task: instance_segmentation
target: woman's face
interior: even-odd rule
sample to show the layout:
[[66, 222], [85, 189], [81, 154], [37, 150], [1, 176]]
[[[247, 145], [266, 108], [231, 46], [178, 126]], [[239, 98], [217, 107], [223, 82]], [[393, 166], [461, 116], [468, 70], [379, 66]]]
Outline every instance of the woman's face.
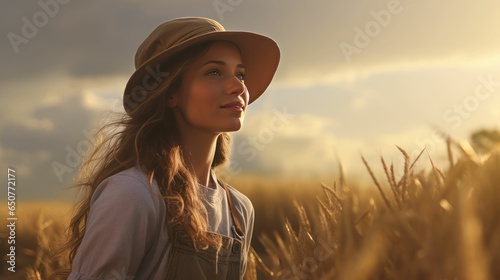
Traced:
[[174, 109], [177, 122], [181, 126], [218, 133], [223, 132], [236, 131], [241, 128], [249, 98], [249, 94], [244, 82], [245, 69], [242, 62], [238, 48], [229, 42], [214, 42], [203, 56], [191, 63], [184, 74], [180, 91], [174, 94], [170, 104]]

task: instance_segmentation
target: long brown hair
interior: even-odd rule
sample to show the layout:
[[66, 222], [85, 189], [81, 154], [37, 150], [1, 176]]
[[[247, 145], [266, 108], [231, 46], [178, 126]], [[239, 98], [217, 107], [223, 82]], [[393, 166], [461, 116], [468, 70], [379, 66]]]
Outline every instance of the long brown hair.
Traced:
[[[184, 163], [178, 139], [178, 131], [171, 109], [167, 105], [167, 100], [170, 93], [180, 87], [183, 74], [192, 62], [204, 54], [211, 45], [211, 41], [191, 48], [179, 54], [173, 59], [161, 67], [162, 71], [169, 72], [156, 88], [143, 93], [142, 101], [134, 104], [134, 108], [115, 121], [108, 123], [98, 130], [95, 137], [96, 141], [92, 150], [87, 156], [80, 170], [79, 183], [74, 186], [80, 189], [84, 193], [75, 207], [75, 213], [66, 232], [67, 239], [58, 254], [69, 254], [70, 263], [72, 263], [83, 238], [90, 209], [91, 197], [98, 185], [106, 178], [134, 166], [139, 168], [148, 176], [150, 184], [155, 179], [165, 202], [170, 219], [166, 222], [172, 225], [177, 223], [184, 227], [196, 246], [202, 249], [212, 245], [217, 247], [221, 244], [219, 239], [207, 233], [207, 214], [197, 193], [197, 185], [196, 178]], [[211, 167], [214, 168], [226, 162], [228, 155], [230, 138], [227, 133], [222, 133], [217, 140], [215, 155]], [[69, 273], [67, 269], [55, 274], [60, 276]]]

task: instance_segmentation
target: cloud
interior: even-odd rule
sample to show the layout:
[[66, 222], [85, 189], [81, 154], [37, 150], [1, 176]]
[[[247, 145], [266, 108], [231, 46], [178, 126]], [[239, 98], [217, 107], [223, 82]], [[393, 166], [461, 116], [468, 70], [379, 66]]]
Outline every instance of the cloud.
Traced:
[[[24, 44], [19, 45], [19, 53], [15, 52], [7, 34], [11, 33], [22, 34], [26, 19], [33, 22], [33, 16], [44, 10], [39, 3], [53, 3], [57, 0], [12, 1], [9, 8], [0, 11], [3, 21], [0, 30], [6, 37], [0, 41], [0, 79], [4, 109], [0, 111], [0, 155], [3, 163], [17, 165], [26, 183], [25, 195], [49, 196], [57, 192], [59, 183], [50, 165], [52, 161], [66, 162], [68, 148], [77, 149], [77, 144], [85, 138], [82, 131], [93, 127], [96, 114], [120, 98], [126, 82], [134, 68], [133, 58], [138, 45], [160, 22], [180, 16], [206, 16], [218, 20], [228, 29], [258, 32], [274, 38], [281, 48], [282, 58], [276, 77], [267, 93], [255, 103], [255, 117], [249, 117], [244, 130], [234, 135], [233, 157], [244, 171], [298, 173], [308, 170], [331, 170], [337, 152], [345, 167], [359, 168], [359, 152], [376, 149], [393, 150], [392, 142], [414, 145], [414, 139], [424, 141], [428, 123], [436, 123], [448, 128], [442, 117], [443, 112], [473, 92], [479, 75], [493, 74], [497, 81], [500, 43], [498, 10], [500, 3], [489, 1], [430, 1], [388, 0], [351, 2], [322, 0], [314, 2], [298, 1], [227, 1], [233, 6], [222, 15], [214, 7], [212, 1], [154, 1], [112, 0], [103, 2], [87, 1], [68, 1]], [[454, 132], [463, 137], [471, 127], [492, 123], [497, 116], [499, 100], [493, 95]], [[274, 109], [285, 108], [296, 117], [288, 124], [280, 127]], [[343, 42], [359, 49], [348, 61], [340, 46]], [[401, 12], [394, 13], [387, 10], [390, 3], [399, 3]], [[65, 173], [65, 180], [70, 180], [76, 173]], [[366, 44], [358, 44], [363, 36]], [[369, 35], [366, 28], [374, 28]]]
[[[220, 21], [229, 29], [242, 29], [266, 34], [275, 39], [282, 49], [282, 60], [277, 76], [277, 82], [297, 82], [338, 77], [348, 77], [349, 73], [395, 65], [440, 61], [452, 59], [483, 60], [498, 54], [500, 36], [495, 36], [495, 27], [500, 25], [500, 19], [496, 14], [500, 3], [488, 1], [442, 1], [438, 3], [431, 1], [387, 0], [355, 2], [342, 2], [320, 1], [313, 3], [298, 1], [288, 1], [285, 10], [281, 1], [240, 1], [225, 12], [222, 19], [211, 1], [150, 1], [146, 2], [110, 0], [103, 3], [72, 1], [59, 6], [58, 12], [30, 38], [28, 43], [19, 46], [19, 53], [15, 54], [9, 39], [0, 43], [1, 57], [4, 65], [10, 65], [0, 69], [2, 79], [19, 79], [46, 72], [66, 73], [76, 77], [94, 77], [106, 75], [129, 75], [133, 69], [133, 56], [140, 43], [160, 22], [177, 17], [193, 15], [210, 17]], [[39, 2], [17, 1], [14, 8], [4, 9], [1, 13], [5, 23], [0, 28], [3, 34], [14, 33], [22, 36], [23, 16], [32, 22], [35, 13], [44, 11]], [[350, 64], [339, 46], [344, 42], [357, 48], [361, 51], [352, 55]], [[365, 36], [369, 43], [362, 47], [355, 44], [358, 36]], [[400, 13], [386, 14], [391, 3], [400, 7]], [[370, 26], [375, 26], [378, 32], [366, 34]], [[48, 4], [57, 0], [41, 0]], [[262, 16], [262, 10], [266, 11], [266, 16]]]
[[366, 108], [367, 106], [367, 101], [366, 99], [361, 97], [358, 97], [354, 99], [351, 104], [351, 108], [354, 110], [362, 110]]
[[[405, 149], [415, 158], [415, 150], [419, 152], [426, 146], [438, 159], [444, 149], [443, 141], [435, 136], [433, 131], [425, 126], [403, 129], [393, 133], [388, 133], [365, 138], [337, 136], [335, 132], [337, 125], [331, 119], [307, 114], [295, 114], [292, 120], [278, 132], [274, 132], [271, 137], [262, 137], [269, 128], [275, 113], [268, 112], [266, 113], [257, 113], [246, 121], [243, 130], [233, 134], [231, 161], [226, 170], [229, 175], [236, 175], [242, 173], [251, 173], [266, 174], [270, 176], [282, 175], [296, 177], [316, 175], [320, 178], [333, 178], [337, 173], [338, 167], [341, 163], [345, 173], [358, 179], [368, 179], [368, 175], [365, 171], [361, 159], [361, 155], [365, 157], [369, 163], [379, 167], [380, 156], [384, 156], [388, 163], [394, 162], [397, 172], [401, 171], [404, 163], [403, 158], [396, 145]], [[431, 144], [428, 137], [436, 137]]]
[[[232, 156], [231, 163], [233, 164], [232, 169], [244, 172], [267, 174], [288, 174], [303, 175], [313, 173], [324, 173], [332, 170], [335, 163], [335, 153], [336, 143], [334, 135], [328, 132], [334, 125], [331, 120], [311, 115], [293, 115], [283, 109], [270, 112], [257, 114], [248, 119], [243, 130], [234, 135]], [[283, 119], [283, 115], [288, 116]]]
[[[85, 132], [90, 130], [96, 117], [96, 112], [86, 107], [82, 96], [75, 95], [61, 100], [59, 103], [42, 105], [36, 108], [30, 115], [31, 120], [12, 123], [3, 126], [0, 132], [1, 160], [4, 165], [16, 168], [18, 176], [23, 183], [23, 187], [18, 189], [20, 197], [26, 197], [49, 198], [64, 194], [61, 190], [62, 186], [71, 182], [77, 174], [76, 165], [68, 164], [68, 157], [72, 161], [81, 160], [83, 153], [80, 143], [86, 138]], [[52, 165], [55, 160], [69, 167], [67, 172], [62, 177], [63, 181], [60, 181]], [[76, 150], [76, 154], [69, 154]], [[35, 124], [44, 124], [38, 126]]]

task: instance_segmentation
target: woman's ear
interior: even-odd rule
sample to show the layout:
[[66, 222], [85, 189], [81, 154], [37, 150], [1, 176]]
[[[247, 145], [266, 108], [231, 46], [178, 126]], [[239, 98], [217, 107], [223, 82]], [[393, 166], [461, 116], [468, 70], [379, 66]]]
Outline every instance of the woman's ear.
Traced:
[[167, 95], [167, 106], [171, 108], [176, 107], [178, 103], [178, 93], [176, 92], [172, 92]]

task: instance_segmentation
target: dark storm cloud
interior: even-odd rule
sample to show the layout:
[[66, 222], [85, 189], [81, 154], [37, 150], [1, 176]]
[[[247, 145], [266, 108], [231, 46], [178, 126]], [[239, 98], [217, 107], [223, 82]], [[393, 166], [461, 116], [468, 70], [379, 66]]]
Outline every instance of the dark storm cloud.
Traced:
[[[36, 1], [17, 1], [9, 3], [10, 7], [1, 11], [2, 24], [0, 30], [4, 36], [0, 43], [0, 56], [2, 63], [0, 70], [0, 80], [23, 78], [49, 72], [61, 72], [78, 77], [96, 77], [104, 75], [129, 75], [133, 69], [133, 56], [139, 44], [150, 31], [163, 21], [182, 16], [206, 16], [218, 20], [228, 29], [245, 30], [263, 33], [275, 39], [282, 49], [282, 61], [277, 75], [277, 79], [321, 75], [364, 66], [425, 59], [442, 59], [456, 53], [469, 57], [479, 57], [495, 51], [500, 42], [486, 30], [493, 28], [498, 20], [493, 7], [485, 9], [486, 2], [444, 2], [398, 0], [350, 2], [344, 1], [333, 2], [324, 0], [312, 2], [296, 1], [233, 0], [183, 1], [134, 1], [130, 0], [90, 1], [66, 0], [41, 0]], [[27, 21], [36, 26], [36, 31], [26, 44], [21, 42], [15, 49], [7, 34], [14, 33], [21, 37]], [[55, 11], [44, 23], [42, 17], [36, 17], [45, 11]], [[348, 57], [341, 47], [342, 43], [350, 50], [357, 50]], [[42, 26], [37, 28], [35, 20]]]
[[73, 143], [80, 138], [82, 129], [89, 126], [93, 118], [92, 112], [83, 106], [82, 99], [79, 95], [75, 95], [58, 104], [36, 108], [30, 117], [39, 121], [45, 121], [51, 123], [52, 130], [41, 127], [31, 127], [21, 123], [11, 123], [7, 125], [1, 130], [0, 137], [0, 143], [3, 148], [27, 152], [46, 151], [52, 151], [63, 150], [66, 145]]
[[[116, 1], [107, 1], [103, 2], [74, 0], [64, 5], [60, 5], [59, 12], [49, 19], [46, 25], [42, 27], [36, 27], [35, 35], [26, 42], [15, 47], [8, 41], [1, 44], [2, 61], [7, 62], [9, 68], [2, 67], [2, 78], [15, 78], [34, 75], [38, 75], [49, 72], [64, 72], [76, 76], [96, 76], [123, 73], [131, 68], [131, 55], [137, 46], [137, 26], [145, 26], [145, 21], [152, 20], [148, 17], [142, 18], [137, 16], [138, 11], [134, 7], [134, 3], [120, 4]], [[17, 12], [2, 17], [7, 24], [1, 27], [3, 35], [11, 32], [22, 36], [23, 26], [28, 25], [21, 19], [25, 17], [33, 24], [33, 16], [37, 11], [44, 11], [36, 1], [17, 2]], [[19, 53], [14, 53], [17, 47]], [[54, 0], [52, 3], [59, 3]], [[120, 9], [116, 8], [119, 4]]]
[[[445, 60], [455, 55], [466, 57], [486, 57], [498, 51], [500, 44], [497, 28], [500, 19], [497, 14], [499, 4], [491, 1], [412, 1], [408, 0], [350, 1], [241, 0], [163, 1], [110, 0], [106, 1], [60, 0], [37, 0], [33, 1], [2, 1], [0, 33], [0, 95], [14, 104], [0, 111], [0, 147], [3, 164], [25, 164], [32, 173], [23, 178], [26, 195], [45, 196], [56, 193], [61, 185], [50, 164], [55, 161], [65, 164], [69, 153], [68, 148], [76, 150], [78, 144], [85, 138], [84, 129], [89, 129], [95, 112], [85, 107], [81, 95], [81, 91], [99, 88], [100, 79], [119, 76], [127, 78], [133, 71], [133, 57], [138, 46], [151, 30], [163, 21], [182, 16], [205, 16], [219, 21], [228, 29], [252, 31], [269, 35], [277, 41], [282, 51], [282, 58], [274, 83], [286, 81], [291, 84], [300, 79], [316, 82], [317, 77], [351, 71], [356, 75], [366, 67], [376, 68], [397, 63], [413, 64]], [[273, 172], [282, 168], [265, 156], [266, 150], [259, 151], [259, 157], [248, 161], [248, 154], [235, 152], [233, 156], [244, 169], [257, 172]], [[363, 33], [368, 23], [378, 23], [373, 14], [381, 15], [388, 4], [397, 1], [403, 6], [400, 13], [392, 14], [386, 26], [380, 23], [376, 36], [368, 37]], [[27, 26], [37, 20], [42, 22], [45, 10], [40, 3], [52, 3], [53, 16], [47, 16], [46, 22], [32, 30]], [[338, 46], [344, 42], [354, 46], [361, 52], [353, 54], [350, 64]], [[318, 95], [325, 115], [332, 116], [328, 94]], [[45, 96], [70, 96], [53, 105], [39, 105]], [[299, 101], [301, 109], [319, 114], [315, 102]], [[52, 124], [52, 129], [30, 125], [20, 120], [35, 119]], [[12, 37], [23, 36], [23, 30], [31, 34], [22, 43], [12, 44]], [[283, 92], [282, 104], [296, 102], [304, 96], [295, 95], [293, 101]], [[387, 78], [376, 81], [398, 85], [402, 79]], [[77, 174], [74, 170], [63, 175], [66, 183]], [[304, 146], [304, 142], [290, 142], [289, 150]], [[15, 117], [16, 110], [30, 115]], [[277, 141], [267, 146], [268, 152], [277, 145]], [[304, 95], [316, 92], [320, 89], [311, 88]], [[348, 100], [346, 96], [343, 109], [348, 110]], [[236, 147], [245, 140], [235, 138]], [[363, 45], [356, 44], [363, 36], [365, 40]], [[358, 126], [350, 122], [351, 129], [358, 130]], [[341, 89], [335, 88], [334, 94], [340, 94]], [[338, 119], [345, 117], [340, 109]], [[30, 87], [42, 85], [38, 91]], [[375, 125], [371, 129], [380, 131], [380, 127]], [[297, 90], [291, 86], [286, 91]], [[65, 86], [69, 87], [71, 92], [67, 92]]]
[[[3, 64], [10, 67], [1, 67], [1, 79], [14, 78], [39, 74], [43, 71], [62, 71], [77, 76], [97, 76], [113, 74], [129, 74], [133, 66], [133, 56], [135, 51], [148, 32], [158, 24], [163, 21], [182, 14], [190, 14], [187, 5], [169, 2], [146, 3], [135, 1], [89, 1], [65, 0], [66, 4], [61, 4], [55, 0], [42, 0], [40, 1], [17, 1], [11, 4], [16, 8], [7, 10], [2, 9], [2, 23], [0, 30], [4, 36], [0, 47]], [[44, 12], [45, 5], [40, 3], [52, 3], [46, 9], [56, 11], [53, 17], [49, 16], [45, 25], [37, 24], [35, 13]], [[7, 35], [13, 33], [23, 37], [23, 29], [34, 34], [32, 38], [27, 38], [27, 43], [12, 44]], [[36, 32], [24, 26], [34, 25]], [[211, 3], [206, 3], [206, 9], [211, 10]]]
[[[211, 17], [227, 25], [241, 24], [242, 29], [254, 28], [264, 30], [271, 26], [272, 20], [265, 21], [261, 20], [257, 21], [247, 8], [251, 7], [251, 3], [243, 3], [231, 11], [224, 12], [225, 20], [221, 20], [211, 1], [152, 1], [146, 2], [114, 0], [107, 1], [47, 0], [19, 1], [10, 4], [12, 9], [2, 9], [1, 15], [3, 21], [0, 30], [4, 37], [0, 44], [0, 53], [3, 66], [0, 69], [0, 79], [5, 80], [18, 79], [50, 72], [61, 72], [77, 77], [98, 77], [103, 75], [130, 74], [133, 69], [133, 57], [138, 46], [151, 30], [162, 22], [180, 16], [202, 16]], [[48, 15], [45, 23], [39, 15], [43, 14]], [[52, 18], [47, 11], [54, 11]], [[24, 38], [20, 42], [19, 37]]]
[[[23, 182], [23, 188], [18, 189], [20, 194], [23, 198], [49, 198], [62, 194], [62, 185], [68, 185], [77, 174], [76, 163], [82, 160], [84, 148], [81, 144], [86, 138], [96, 114], [84, 106], [83, 100], [79, 95], [74, 95], [57, 104], [37, 107], [30, 117], [37, 120], [51, 123], [52, 129], [28, 126], [22, 123], [12, 123], [3, 127], [0, 132], [0, 144], [3, 151], [1, 161], [16, 168], [20, 168], [19, 175]], [[65, 166], [64, 172], [58, 175], [52, 164], [58, 162]], [[28, 173], [23, 173], [23, 170], [28, 170]]]

